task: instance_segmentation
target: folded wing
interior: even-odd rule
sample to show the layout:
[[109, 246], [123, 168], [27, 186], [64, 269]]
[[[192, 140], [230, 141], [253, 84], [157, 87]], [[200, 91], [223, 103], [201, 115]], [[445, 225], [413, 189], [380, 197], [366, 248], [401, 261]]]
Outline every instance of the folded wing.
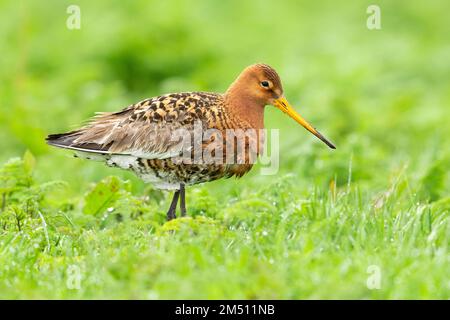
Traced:
[[188, 134], [192, 132], [197, 122], [205, 128], [209, 126], [210, 113], [221, 98], [220, 95], [205, 93], [178, 93], [165, 95], [144, 100], [128, 107], [118, 112], [106, 113], [98, 113], [85, 127], [66, 133], [49, 135], [46, 140], [49, 145], [93, 154], [126, 155], [150, 159], [163, 159], [179, 155], [183, 146], [182, 141], [183, 133]]

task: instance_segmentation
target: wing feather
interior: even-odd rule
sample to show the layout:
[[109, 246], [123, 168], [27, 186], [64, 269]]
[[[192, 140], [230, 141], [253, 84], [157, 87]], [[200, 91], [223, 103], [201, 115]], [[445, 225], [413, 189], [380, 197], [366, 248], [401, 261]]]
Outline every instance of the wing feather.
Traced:
[[210, 126], [211, 113], [221, 104], [222, 96], [217, 94], [193, 92], [185, 93], [169, 94], [144, 100], [117, 112], [97, 113], [85, 127], [68, 133], [49, 135], [46, 142], [53, 146], [85, 152], [106, 154], [129, 155], [151, 159], [161, 159], [173, 157], [179, 155], [182, 149], [182, 137], [174, 136], [174, 132], [180, 128], [192, 132], [195, 121], [200, 121], [205, 128]]

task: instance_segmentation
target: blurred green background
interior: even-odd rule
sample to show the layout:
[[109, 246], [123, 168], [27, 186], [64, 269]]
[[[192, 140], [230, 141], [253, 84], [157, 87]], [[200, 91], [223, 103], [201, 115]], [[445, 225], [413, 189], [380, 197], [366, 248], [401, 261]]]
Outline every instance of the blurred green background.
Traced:
[[[264, 198], [261, 187], [273, 184], [275, 189], [286, 177], [292, 189], [280, 188], [294, 197], [308, 199], [314, 189], [326, 195], [328, 191], [343, 190], [351, 182], [362, 196], [363, 206], [370, 209], [371, 204], [392, 189], [399, 179], [407, 179], [407, 191], [396, 200], [406, 209], [418, 204], [441, 203], [440, 212], [447, 219], [449, 206], [450, 128], [450, 25], [448, 17], [450, 3], [446, 1], [359, 1], [355, 2], [316, 1], [0, 1], [0, 164], [29, 150], [36, 158], [35, 180], [39, 182], [62, 180], [69, 182], [63, 197], [79, 200], [92, 184], [111, 174], [132, 181], [131, 192], [140, 196], [150, 189], [129, 173], [73, 158], [66, 152], [48, 147], [44, 140], [47, 134], [67, 131], [77, 127], [97, 111], [114, 111], [145, 98], [170, 92], [185, 91], [224, 91], [245, 66], [262, 61], [274, 67], [282, 78], [286, 96], [299, 112], [338, 146], [333, 152], [275, 108], [266, 107], [265, 127], [281, 129], [280, 170], [277, 176], [260, 176], [258, 168], [239, 181], [218, 181], [191, 189], [188, 205], [195, 212], [195, 199], [206, 192], [217, 205], [255, 196]], [[372, 3], [381, 7], [381, 30], [368, 30], [366, 9]], [[77, 4], [81, 10], [81, 29], [69, 30], [66, 26], [67, 6]], [[331, 297], [325, 290], [320, 294], [284, 293], [274, 297]], [[445, 298], [449, 280], [438, 276], [433, 283], [442, 283], [436, 296]], [[442, 276], [448, 265], [448, 236], [441, 243], [445, 249]], [[236, 297], [218, 290], [204, 297]], [[411, 297], [433, 297], [432, 291], [419, 291]], [[397, 294], [382, 294], [378, 297], [408, 297], [407, 291]], [[244, 294], [237, 297], [273, 297], [268, 294], [256, 295]], [[158, 210], [163, 214], [168, 200], [164, 199]], [[343, 294], [347, 297], [368, 297], [364, 294]], [[196, 297], [187, 290], [180, 297]]]

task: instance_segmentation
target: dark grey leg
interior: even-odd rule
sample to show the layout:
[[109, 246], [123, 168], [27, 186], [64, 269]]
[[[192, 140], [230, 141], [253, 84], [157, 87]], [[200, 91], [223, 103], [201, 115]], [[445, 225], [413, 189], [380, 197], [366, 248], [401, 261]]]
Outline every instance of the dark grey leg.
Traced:
[[180, 184], [180, 204], [181, 216], [186, 216], [186, 211], [185, 194], [185, 186], [182, 182], [182, 184]]
[[173, 198], [171, 204], [167, 213], [167, 221], [169, 221], [176, 218], [176, 209], [180, 192], [181, 191], [177, 190], [174, 193]]

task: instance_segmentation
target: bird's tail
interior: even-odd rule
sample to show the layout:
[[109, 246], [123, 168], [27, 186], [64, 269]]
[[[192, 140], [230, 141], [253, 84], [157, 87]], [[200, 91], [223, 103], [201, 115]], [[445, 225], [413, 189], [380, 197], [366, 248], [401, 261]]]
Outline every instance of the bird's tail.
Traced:
[[100, 145], [96, 143], [86, 142], [82, 142], [82, 143], [75, 141], [84, 133], [80, 130], [79, 130], [58, 134], [51, 134], [47, 136], [46, 141], [49, 145], [65, 149], [69, 149], [73, 150], [86, 152], [91, 153], [101, 153], [103, 154], [108, 152], [107, 147]]
[[46, 141], [49, 145], [62, 148], [69, 148], [73, 146], [74, 145], [74, 141], [80, 136], [81, 132], [79, 131], [72, 131], [70, 132], [58, 134], [51, 134], [46, 137]]

